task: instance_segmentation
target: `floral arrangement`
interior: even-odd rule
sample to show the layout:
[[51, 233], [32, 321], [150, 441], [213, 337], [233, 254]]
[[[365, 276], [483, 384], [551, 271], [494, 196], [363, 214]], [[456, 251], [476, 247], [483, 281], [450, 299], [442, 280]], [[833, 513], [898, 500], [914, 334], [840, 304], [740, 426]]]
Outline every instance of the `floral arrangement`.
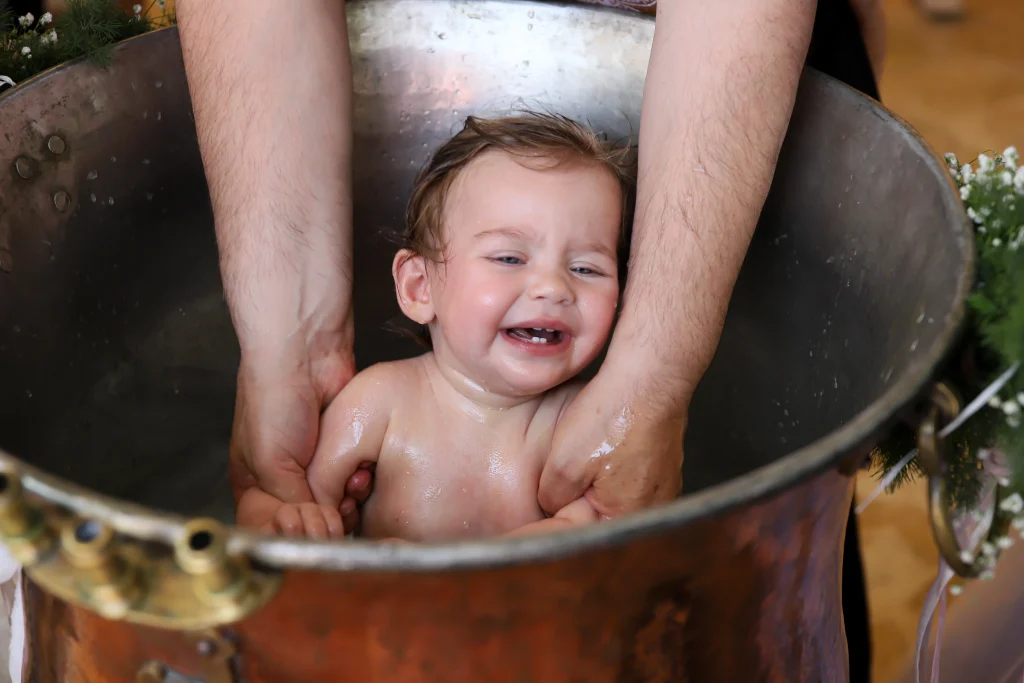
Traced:
[[[1024, 537], [1024, 431], [1021, 426], [1024, 409], [1024, 373], [1016, 371], [1024, 354], [1024, 167], [1014, 146], [999, 153], [990, 152], [979, 156], [974, 163], [961, 163], [953, 153], [944, 157], [974, 230], [977, 253], [975, 282], [967, 301], [967, 329], [944, 373], [944, 380], [968, 401], [988, 388], [1001, 385], [974, 415], [948, 436], [950, 503], [956, 513], [973, 513], [978, 520], [984, 512], [976, 509], [983, 475], [996, 476], [998, 492], [994, 519], [987, 536], [978, 549], [984, 569], [982, 579], [992, 578], [999, 551], [1012, 546], [1011, 527]], [[891, 480], [890, 490], [924, 472], [915, 458], [900, 457], [913, 452], [914, 436], [908, 428], [899, 428], [874, 451], [874, 461], [881, 474]], [[965, 548], [964, 561], [972, 561], [974, 552]]]
[[[76, 58], [87, 57], [103, 67], [109, 64], [113, 46], [117, 42], [146, 32], [163, 23], [175, 23], [173, 13], [165, 10], [165, 0], [151, 0], [148, 7], [137, 4], [129, 10], [122, 8], [116, 0], [67, 0], [65, 9], [56, 17], [48, 12], [37, 18], [30, 14], [15, 17], [5, 0], [0, 0], [0, 91], [23, 81], [45, 70]], [[154, 5], [164, 11], [158, 16], [150, 19]]]

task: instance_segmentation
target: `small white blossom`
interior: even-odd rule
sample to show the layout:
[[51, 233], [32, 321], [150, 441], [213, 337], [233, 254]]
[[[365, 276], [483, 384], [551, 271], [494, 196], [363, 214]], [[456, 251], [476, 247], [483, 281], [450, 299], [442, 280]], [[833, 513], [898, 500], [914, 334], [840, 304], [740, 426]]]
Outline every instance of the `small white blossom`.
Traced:
[[1004, 402], [1002, 408], [1003, 412], [1007, 415], [1017, 415], [1020, 411], [1020, 405], [1013, 398]]
[[1008, 536], [1001, 536], [996, 539], [996, 544], [999, 548], [1004, 550], [1008, 549], [1014, 545], [1014, 542], [1012, 538]]
[[140, 4], [134, 4], [132, 8], [134, 14], [136, 15], [140, 15], [142, 10], [142, 8]]
[[1004, 487], [1004, 488], [1009, 486], [1010, 485], [1010, 481], [1007, 477], [1002, 477], [997, 480], [999, 481], [998, 482], [999, 486]]
[[993, 570], [989, 569], [981, 573], [979, 578], [984, 581], [991, 581], [995, 578], [995, 574]]
[[965, 185], [960, 188], [960, 195], [962, 200], [965, 201], [969, 198], [971, 189], [971, 185]]
[[1016, 395], [1016, 400], [1023, 405], [1024, 405], [1024, 391], [1020, 392]]
[[985, 556], [990, 558], [995, 556], [997, 552], [996, 546], [987, 541], [982, 543], [981, 548], [982, 552]]
[[1009, 146], [1004, 151], [1002, 155], [1004, 165], [1012, 169], [1016, 168], [1019, 162], [1019, 154], [1015, 146]]
[[959, 165], [956, 155], [948, 152], [944, 154], [944, 158], [948, 166], [953, 169], [958, 169]]
[[7, 85], [12, 87], [17, 84], [9, 77], [4, 75], [0, 75], [0, 86]]
[[995, 166], [994, 159], [984, 153], [978, 157], [979, 169], [979, 173], [986, 173], [994, 170]]
[[55, 30], [51, 29], [41, 37], [40, 41], [44, 44], [53, 44], [57, 42], [57, 34]]
[[21, 54], [24, 55], [29, 55], [31, 52], [31, 48], [27, 46], [26, 46], [21, 49]]
[[966, 163], [961, 168], [961, 172], [963, 179], [965, 183], [970, 182], [974, 177], [974, 172], [970, 163]]
[[949, 587], [949, 592], [953, 597], [961, 595], [963, 588], [961, 584], [954, 584]]
[[35, 19], [31, 13], [28, 13], [18, 18], [18, 22], [21, 26], [26, 28], [32, 25]]
[[1024, 166], [1017, 168], [1014, 177], [1014, 186], [1017, 191], [1024, 193]]
[[50, 12], [46, 12], [40, 17], [39, 22], [40, 26], [44, 26], [52, 22], [53, 18], [52, 14]]
[[1019, 427], [1021, 423], [1021, 419], [1017, 416], [1009, 416], [1006, 421], [1008, 426], [1013, 429], [1015, 429]]
[[1010, 170], [1005, 170], [1000, 173], [1000, 179], [1003, 186], [1009, 187], [1013, 182], [1013, 174]]
[[992, 408], [997, 409], [1001, 408], [1002, 402], [998, 396], [993, 396], [988, 400], [988, 405]]
[[960, 553], [960, 560], [966, 564], [970, 564], [975, 560], [973, 555], [970, 551], [966, 550], [962, 550]]
[[1013, 528], [1019, 531], [1024, 531], [1024, 516], [1018, 516], [1013, 519], [1012, 524]]
[[994, 238], [992, 241], [992, 246], [997, 248], [1001, 246], [1002, 242], [1000, 238]]
[[967, 215], [974, 223], [979, 224], [983, 222], [981, 218], [977, 213], [972, 207], [967, 207]]
[[1024, 511], [1024, 500], [1019, 493], [1015, 493], [1010, 496], [1002, 500], [999, 505], [1000, 510], [1016, 515], [1023, 511]]

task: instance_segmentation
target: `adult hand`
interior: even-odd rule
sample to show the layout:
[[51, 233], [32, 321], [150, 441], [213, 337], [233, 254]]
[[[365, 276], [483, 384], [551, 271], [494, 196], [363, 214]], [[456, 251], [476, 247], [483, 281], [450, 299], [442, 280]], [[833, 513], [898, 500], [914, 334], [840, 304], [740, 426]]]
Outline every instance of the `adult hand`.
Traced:
[[[250, 487], [256, 486], [279, 500], [296, 504], [312, 502], [313, 497], [305, 475], [318, 439], [321, 412], [350, 380], [355, 370], [351, 347], [351, 321], [345, 327], [347, 334], [326, 350], [312, 353], [298, 345], [243, 356], [239, 371], [235, 413], [229, 457], [229, 473], [236, 500]], [[372, 488], [371, 464], [367, 463], [350, 478], [340, 508], [346, 530], [356, 529], [359, 521], [359, 505], [367, 500]]]
[[678, 399], [660, 395], [660, 389], [648, 394], [638, 390], [637, 377], [632, 377], [607, 363], [594, 379], [584, 387], [560, 417], [551, 451], [542, 474], [540, 485], [540, 504], [548, 512], [564, 507], [568, 502], [585, 495], [599, 515], [609, 518], [671, 500], [679, 495], [682, 484], [683, 438], [686, 422], [686, 405]]

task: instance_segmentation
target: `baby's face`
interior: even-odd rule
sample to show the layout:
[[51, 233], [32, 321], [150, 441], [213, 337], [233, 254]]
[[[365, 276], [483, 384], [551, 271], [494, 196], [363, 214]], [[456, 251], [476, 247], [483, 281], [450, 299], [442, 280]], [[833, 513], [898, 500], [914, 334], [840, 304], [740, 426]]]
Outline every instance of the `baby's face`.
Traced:
[[528, 165], [497, 151], [480, 156], [458, 177], [449, 194], [445, 212], [446, 261], [442, 264], [429, 264], [426, 268], [434, 314], [430, 327], [436, 357], [488, 391], [514, 396], [537, 395], [572, 378], [596, 358], [611, 331], [619, 294], [616, 251], [622, 216], [621, 188], [611, 172], [599, 165], [570, 162], [554, 166], [550, 160], [531, 161]]

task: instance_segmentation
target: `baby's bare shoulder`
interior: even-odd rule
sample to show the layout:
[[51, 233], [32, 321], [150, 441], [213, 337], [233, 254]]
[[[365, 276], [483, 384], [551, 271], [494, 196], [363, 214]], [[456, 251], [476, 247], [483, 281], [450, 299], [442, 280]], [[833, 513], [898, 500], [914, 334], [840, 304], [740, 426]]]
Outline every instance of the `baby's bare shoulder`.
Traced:
[[377, 397], [395, 404], [401, 397], [415, 392], [423, 380], [422, 361], [418, 357], [378, 363], [368, 367], [357, 374], [344, 389], [344, 393], [362, 398]]

